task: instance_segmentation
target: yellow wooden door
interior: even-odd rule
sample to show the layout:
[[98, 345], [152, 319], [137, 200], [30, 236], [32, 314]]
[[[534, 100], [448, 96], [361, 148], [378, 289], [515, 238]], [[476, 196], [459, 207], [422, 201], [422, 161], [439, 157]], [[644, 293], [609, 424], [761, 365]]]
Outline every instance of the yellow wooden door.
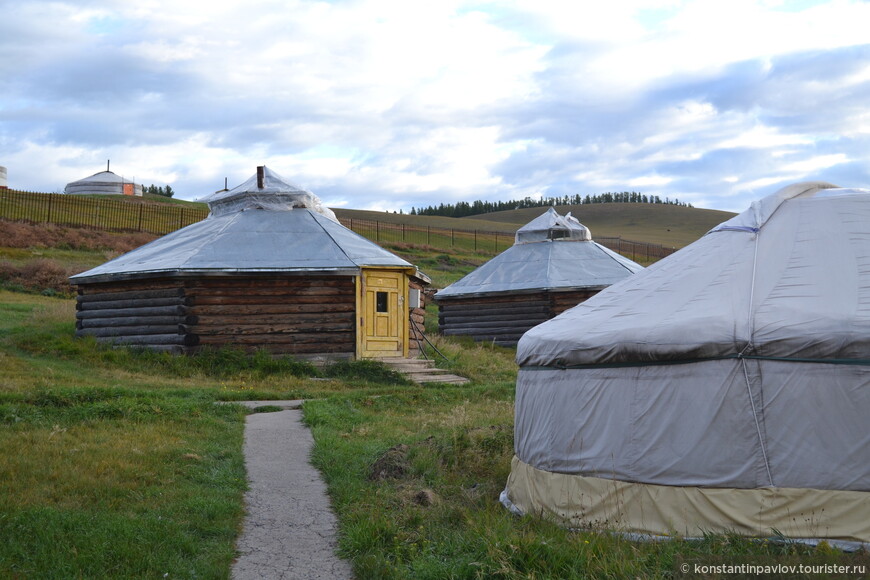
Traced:
[[362, 274], [361, 303], [360, 357], [403, 357], [406, 353], [406, 342], [407, 326], [406, 303], [407, 285], [405, 273], [400, 271], [364, 270]]

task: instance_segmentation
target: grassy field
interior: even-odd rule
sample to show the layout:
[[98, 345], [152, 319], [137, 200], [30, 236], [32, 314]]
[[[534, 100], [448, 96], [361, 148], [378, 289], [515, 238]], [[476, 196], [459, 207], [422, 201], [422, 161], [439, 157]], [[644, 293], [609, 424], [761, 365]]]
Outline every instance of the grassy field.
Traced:
[[[610, 203], [561, 206], [555, 208], [562, 216], [569, 211], [591, 230], [593, 237], [618, 237], [679, 248], [689, 244], [720, 223], [734, 216], [732, 212], [684, 207], [662, 204], [646, 204]], [[418, 216], [339, 209], [335, 211], [340, 218], [376, 220], [387, 223], [405, 224], [423, 227], [451, 228], [512, 233], [544, 212], [547, 208], [526, 208], [516, 210], [497, 212], [464, 218], [452, 218], [436, 216]]]
[[[867, 553], [848, 555], [826, 546], [811, 548], [779, 542], [753, 542], [731, 535], [710, 535], [701, 541], [635, 542], [595, 529], [569, 531], [536, 518], [511, 516], [496, 500], [507, 479], [512, 453], [515, 367], [514, 350], [433, 337], [448, 360], [439, 363], [473, 379], [465, 386], [417, 386], [372, 362], [343, 363], [318, 370], [303, 362], [258, 355], [249, 358], [229, 349], [182, 358], [128, 349], [100, 348], [94, 341], [73, 339], [75, 300], [35, 284], [0, 291], [0, 533], [0, 578], [227, 578], [242, 517], [245, 482], [242, 448], [245, 408], [214, 402], [252, 399], [305, 398], [304, 417], [316, 440], [312, 460], [325, 477], [340, 524], [340, 549], [360, 579], [529, 578], [711, 578], [723, 576], [681, 574], [681, 563], [869, 563]], [[31, 243], [0, 248], [25, 264], [38, 251], [62, 267], [99, 261], [132, 240], [120, 234], [98, 239], [68, 239], [64, 249]], [[416, 246], [401, 246], [396, 248], [444, 285], [473, 266], [481, 257]]]
[[[663, 204], [609, 203], [599, 204], [557, 206], [556, 210], [563, 215], [569, 211], [592, 231], [592, 236], [615, 237], [661, 244], [670, 247], [680, 248], [698, 239], [715, 226], [736, 214], [724, 211], [683, 207]], [[541, 214], [542, 208], [529, 208], [510, 211], [494, 212], [480, 217], [488, 221], [509, 225], [515, 229]]]

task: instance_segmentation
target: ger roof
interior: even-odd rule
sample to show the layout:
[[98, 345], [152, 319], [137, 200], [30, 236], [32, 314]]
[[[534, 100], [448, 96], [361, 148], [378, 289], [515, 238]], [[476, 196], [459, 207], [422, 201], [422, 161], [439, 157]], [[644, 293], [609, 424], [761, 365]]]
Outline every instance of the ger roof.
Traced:
[[610, 287], [576, 307], [527, 332], [519, 342], [517, 360], [524, 366], [648, 363], [751, 356], [796, 360], [867, 360], [870, 349], [870, 213], [870, 190], [840, 188], [823, 182], [806, 182], [789, 186], [752, 204], [748, 210], [713, 229], [700, 239], [632, 277]]
[[72, 182], [67, 185], [84, 184], [111, 183], [131, 183], [132, 181], [119, 176], [112, 171], [106, 170], [107, 171], [102, 171], [85, 178]]
[[211, 212], [206, 219], [169, 234], [93, 269], [71, 277], [74, 284], [113, 281], [119, 279], [207, 274], [287, 272], [312, 272], [357, 273], [361, 267], [396, 267], [414, 269], [413, 265], [339, 224], [312, 193], [288, 183], [272, 171], [265, 170], [264, 189], [257, 188], [257, 177], [253, 178], [254, 188], [250, 187], [251, 180], [232, 190], [207, 197]]
[[561, 216], [551, 207], [549, 210], [517, 231], [515, 244], [461, 279], [436, 293], [438, 300], [482, 295], [547, 290], [602, 289], [643, 269], [640, 265], [592, 241], [589, 230], [570, 215]]

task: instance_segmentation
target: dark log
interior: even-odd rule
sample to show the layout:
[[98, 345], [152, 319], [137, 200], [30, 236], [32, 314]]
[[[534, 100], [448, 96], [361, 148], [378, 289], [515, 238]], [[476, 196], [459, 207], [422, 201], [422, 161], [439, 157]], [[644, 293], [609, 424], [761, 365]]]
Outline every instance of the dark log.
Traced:
[[96, 287], [89, 287], [85, 291], [86, 293], [77, 297], [77, 302], [84, 303], [97, 302], [115, 300], [143, 300], [156, 299], [179, 298], [184, 296], [184, 289], [179, 287], [162, 289], [132, 290], [118, 289], [113, 291], [104, 288], [99, 292], [95, 292]]
[[481, 315], [502, 313], [509, 310], [515, 313], [526, 313], [549, 312], [550, 306], [548, 302], [544, 301], [539, 301], [531, 303], [499, 303], [498, 306], [475, 303], [461, 303], [447, 304], [443, 303], [439, 305], [440, 311], [452, 313], [455, 312], [463, 312], [476, 313]]
[[533, 315], [529, 313], [516, 313], [510, 309], [505, 309], [504, 313], [499, 315], [488, 315], [482, 316], [469, 313], [455, 314], [449, 312], [439, 315], [439, 319], [444, 324], [448, 324], [472, 322], [477, 323], [518, 321], [522, 321], [536, 319], [545, 320], [549, 317], [547, 312], [538, 312]]
[[308, 296], [354, 296], [354, 288], [316, 287], [282, 288], [261, 287], [249, 288], [216, 288], [208, 287], [198, 289], [194, 292], [189, 292], [196, 297], [197, 303], [201, 297], [206, 297], [219, 296], [224, 297], [239, 296], [243, 297], [258, 296], [281, 297]]
[[179, 334], [179, 324], [174, 325], [158, 326], [131, 326], [115, 327], [83, 328], [77, 332], [77, 336], [113, 337], [128, 336], [160, 335]]
[[195, 290], [217, 288], [225, 289], [242, 288], [248, 291], [253, 288], [287, 288], [319, 286], [324, 287], [345, 287], [353, 289], [355, 285], [353, 276], [333, 276], [329, 277], [302, 275], [297, 276], [275, 277], [223, 277], [203, 278], [184, 281], [185, 288]]
[[76, 310], [96, 310], [153, 307], [160, 307], [180, 305], [184, 305], [190, 301], [182, 297], [173, 297], [169, 298], [135, 299], [93, 301], [87, 302], [77, 302]]
[[181, 306], [169, 306], [171, 307], [148, 308], [136, 308], [116, 309], [96, 310], [92, 311], [88, 310], [80, 311], [76, 313], [77, 318], [82, 319], [104, 318], [127, 317], [160, 316], [181, 316], [186, 314], [187, 307]]
[[239, 314], [235, 315], [227, 314], [213, 315], [209, 313], [204, 313], [198, 316], [198, 324], [202, 326], [222, 326], [242, 323], [251, 325], [258, 324], [286, 324], [291, 325], [303, 323], [332, 322], [338, 322], [353, 323], [354, 313], [350, 311], [348, 312], [312, 313], [286, 314], [282, 315], [270, 314]]
[[150, 326], [188, 324], [196, 324], [199, 319], [195, 316], [135, 316], [133, 317], [95, 318], [78, 319], [78, 323], [81, 328], [120, 327], [141, 326], [143, 327]]
[[261, 344], [265, 346], [273, 344], [300, 344], [319, 345], [325, 348], [331, 348], [334, 344], [355, 348], [355, 333], [338, 333], [332, 334], [317, 333], [311, 334], [242, 335], [238, 336], [217, 335], [200, 336], [200, 344], [209, 344], [213, 345], [228, 344], [253, 345]]
[[313, 304], [317, 305], [327, 303], [355, 304], [354, 293], [343, 296], [336, 296], [332, 297], [318, 296], [271, 295], [267, 297], [256, 294], [252, 295], [222, 295], [196, 296], [193, 301], [194, 307], [217, 305], [230, 306], [238, 306], [273, 305], [285, 303], [289, 305]]
[[255, 325], [239, 324], [216, 326], [208, 326], [198, 325], [194, 327], [186, 327], [185, 330], [193, 332], [201, 336], [238, 336], [242, 335], [261, 336], [285, 335], [315, 333], [354, 332], [354, 327], [351, 320], [350, 322], [328, 323], [314, 323], [293, 325], [289, 324], [267, 324]]
[[257, 315], [271, 315], [336, 312], [355, 312], [355, 304], [352, 300], [334, 303], [324, 303], [320, 301], [313, 301], [307, 304], [294, 303], [290, 304], [281, 303], [259, 304], [206, 304], [198, 303], [194, 300], [194, 304], [189, 309], [189, 313], [204, 316], [227, 314], [244, 316]]
[[135, 335], [116, 337], [96, 337], [96, 341], [121, 344], [149, 346], [150, 345], [174, 345], [195, 346], [198, 342], [198, 338], [194, 335], [164, 334], [162, 335]]
[[441, 329], [442, 333], [447, 330], [466, 331], [478, 331], [490, 332], [492, 329], [505, 328], [509, 329], [530, 328], [548, 320], [547, 318], [534, 319], [526, 318], [525, 319], [512, 321], [501, 321], [481, 322], [471, 321], [446, 325]]
[[[149, 280], [130, 282], [117, 282], [93, 284], [83, 284], [78, 287], [84, 290], [84, 296], [99, 294], [114, 294], [126, 292], [165, 292], [167, 294], [151, 296], [154, 297], [166, 297], [174, 295], [184, 295], [184, 290], [180, 286], [178, 281], [166, 279], [149, 279]], [[169, 291], [175, 293], [170, 295]]]

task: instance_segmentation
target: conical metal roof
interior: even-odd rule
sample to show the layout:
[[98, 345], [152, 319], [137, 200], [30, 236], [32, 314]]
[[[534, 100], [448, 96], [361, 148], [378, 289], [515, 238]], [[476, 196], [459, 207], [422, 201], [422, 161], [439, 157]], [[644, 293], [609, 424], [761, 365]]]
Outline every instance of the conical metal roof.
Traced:
[[312, 193], [288, 184], [271, 171], [263, 189], [257, 187], [257, 176], [253, 176], [254, 188], [250, 188], [250, 180], [232, 190], [215, 194], [206, 200], [212, 210], [208, 218], [167, 235], [95, 268], [69, 278], [72, 283], [92, 283], [134, 278], [232, 273], [305, 272], [357, 273], [362, 266], [395, 267], [414, 269], [413, 265], [343, 226], [329, 216], [332, 212], [320, 206], [320, 201]]
[[640, 265], [592, 241], [589, 230], [569, 214], [563, 217], [551, 209], [517, 231], [516, 244], [435, 295], [439, 300], [497, 293], [528, 292], [547, 290], [602, 289], [644, 268]]

